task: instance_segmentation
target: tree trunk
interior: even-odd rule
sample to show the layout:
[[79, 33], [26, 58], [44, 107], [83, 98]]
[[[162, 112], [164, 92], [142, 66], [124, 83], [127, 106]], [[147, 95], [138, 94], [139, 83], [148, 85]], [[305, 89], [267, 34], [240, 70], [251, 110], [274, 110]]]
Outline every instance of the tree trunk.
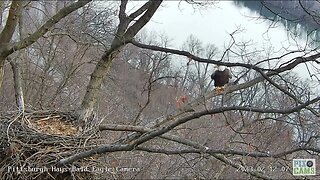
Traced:
[[4, 75], [4, 71], [5, 57], [1, 57], [0, 55], [0, 94], [2, 89], [2, 88], [1, 84], [2, 86]]
[[87, 87], [87, 90], [82, 102], [79, 114], [80, 119], [84, 124], [82, 125], [87, 125], [87, 123], [88, 119], [92, 119], [95, 105], [96, 105], [98, 97], [100, 92], [101, 86], [105, 76], [106, 76], [112, 64], [113, 59], [118, 55], [122, 46], [124, 46], [123, 43], [122, 45], [118, 45], [117, 48], [111, 48], [107, 53], [103, 55], [101, 59], [96, 66], [95, 70], [94, 71], [91, 75], [91, 77], [89, 83]]
[[23, 82], [22, 78], [21, 69], [20, 63], [15, 59], [11, 59], [10, 62], [13, 72], [14, 82], [15, 96], [16, 100], [16, 104], [19, 110], [19, 111], [24, 112], [25, 109], [24, 104], [23, 86]]
[[1, 89], [4, 75], [4, 68], [5, 60], [8, 55], [9, 54], [3, 53], [8, 50], [8, 43], [10, 43], [10, 41], [15, 31], [15, 28], [18, 21], [18, 19], [21, 13], [22, 7], [22, 2], [20, 1], [15, 0], [14, 2], [13, 0], [10, 6], [9, 13], [7, 18], [6, 23], [2, 30], [0, 34], [0, 87]]
[[[92, 125], [89, 121], [93, 116], [94, 109], [98, 98], [103, 80], [111, 66], [112, 62], [119, 53], [121, 48], [131, 41], [138, 32], [147, 24], [162, 2], [162, 0], [156, 1], [152, 1], [150, 0], [144, 5], [136, 11], [131, 14], [132, 15], [126, 16], [125, 12], [127, 1], [121, 1], [119, 13], [119, 18], [120, 22], [115, 36], [111, 44], [111, 47], [102, 57], [91, 76], [87, 90], [78, 113], [80, 122], [84, 124], [81, 126], [86, 128]], [[136, 18], [142, 14], [144, 14], [129, 27], [130, 22]]]
[[[23, 82], [21, 70], [21, 64], [19, 60], [17, 60], [17, 58], [22, 56], [24, 50], [20, 50], [17, 55], [17, 57], [13, 58], [8, 57], [8, 61], [9, 61], [13, 72], [14, 84], [15, 96], [16, 104], [20, 112], [24, 112], [25, 110], [24, 96], [23, 89]], [[23, 16], [24, 16], [22, 12], [20, 13], [18, 25], [19, 35], [20, 40], [21, 40], [25, 37], [26, 37], [24, 26]]]

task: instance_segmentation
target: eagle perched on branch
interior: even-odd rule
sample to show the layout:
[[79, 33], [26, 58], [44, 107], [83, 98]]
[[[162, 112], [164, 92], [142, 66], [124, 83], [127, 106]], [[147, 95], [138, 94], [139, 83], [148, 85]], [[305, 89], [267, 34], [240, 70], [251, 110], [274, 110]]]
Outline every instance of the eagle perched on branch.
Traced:
[[230, 71], [227, 67], [223, 66], [218, 66], [220, 65], [216, 66], [215, 65], [215, 70], [216, 69], [212, 75], [211, 74], [211, 79], [214, 80], [214, 85], [216, 88], [220, 88], [224, 86], [225, 84], [229, 83], [229, 79], [233, 78], [232, 77], [232, 75]]

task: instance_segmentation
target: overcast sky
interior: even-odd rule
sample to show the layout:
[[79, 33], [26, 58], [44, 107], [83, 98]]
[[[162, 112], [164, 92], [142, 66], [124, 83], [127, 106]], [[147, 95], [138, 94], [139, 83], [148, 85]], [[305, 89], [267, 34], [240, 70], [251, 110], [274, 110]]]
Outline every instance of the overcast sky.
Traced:
[[166, 1], [161, 9], [155, 15], [152, 19], [152, 22], [146, 26], [147, 29], [159, 32], [159, 33], [164, 32], [170, 37], [172, 37], [175, 43], [180, 44], [185, 41], [190, 34], [197, 36], [202, 41], [205, 43], [213, 43], [222, 48], [224, 44], [229, 42], [230, 38], [229, 33], [233, 32], [239, 27], [245, 31], [237, 35], [238, 40], [246, 41], [251, 40], [261, 45], [267, 43], [267, 39], [271, 38], [271, 43], [275, 45], [278, 44], [285, 43], [287, 40], [286, 32], [280, 23], [276, 26], [279, 28], [273, 28], [266, 32], [270, 23], [254, 18], [259, 16], [246, 8], [240, 8], [235, 6], [232, 1], [225, 1], [219, 2], [211, 8], [196, 10], [190, 5], [184, 2], [180, 3], [177, 1]]

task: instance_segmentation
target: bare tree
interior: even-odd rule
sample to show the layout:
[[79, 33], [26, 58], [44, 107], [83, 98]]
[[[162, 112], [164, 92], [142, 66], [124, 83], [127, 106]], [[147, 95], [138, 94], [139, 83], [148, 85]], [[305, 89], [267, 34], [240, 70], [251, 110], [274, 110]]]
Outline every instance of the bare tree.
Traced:
[[0, 34], [0, 42], [1, 40], [0, 49], [0, 85], [3, 82], [4, 64], [7, 57], [11, 54], [16, 51], [27, 47], [39, 39], [43, 35], [53, 26], [57, 23], [63, 18], [67, 16], [67, 15], [89, 3], [91, 1], [79, 1], [68, 6], [62, 9], [56, 14], [47, 21], [38, 29], [27, 37], [20, 41], [16, 42], [12, 42], [12, 38], [14, 34], [17, 24], [23, 8], [23, 1], [12, 1], [9, 11], [5, 26], [3, 28]]
[[[110, 47], [106, 52], [101, 58], [91, 76], [87, 90], [85, 95], [83, 99], [80, 111], [80, 118], [86, 123], [88, 118], [92, 116], [93, 111], [96, 104], [102, 81], [108, 71], [110, 67], [112, 62], [119, 53], [123, 46], [133, 39], [134, 37], [148, 22], [159, 7], [162, 1], [149, 1], [128, 16], [126, 13], [127, 2], [125, 0], [121, 2], [119, 13], [119, 22], [116, 33]], [[129, 24], [133, 21], [136, 21], [132, 24]], [[136, 20], [137, 16], [139, 18]]]

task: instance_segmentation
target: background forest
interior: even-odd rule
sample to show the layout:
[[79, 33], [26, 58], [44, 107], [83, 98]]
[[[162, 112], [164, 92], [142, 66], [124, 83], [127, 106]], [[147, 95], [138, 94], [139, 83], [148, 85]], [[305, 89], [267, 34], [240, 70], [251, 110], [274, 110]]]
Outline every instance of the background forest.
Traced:
[[[103, 178], [124, 179], [294, 179], [292, 159], [316, 159], [316, 168], [320, 170], [319, 162], [320, 98], [319, 93], [320, 69], [318, 37], [319, 13], [304, 2], [296, 3], [304, 13], [303, 35], [307, 39], [303, 45], [292, 26], [288, 26], [288, 37], [296, 44], [295, 49], [283, 47], [286, 51], [279, 56], [270, 49], [252, 50], [250, 41], [242, 41], [236, 37], [242, 30], [234, 29], [224, 48], [217, 47], [214, 42], [205, 45], [196, 35], [190, 35], [180, 47], [170, 43], [170, 34], [160, 35], [143, 28], [162, 7], [162, 1], [147, 1], [137, 5], [130, 1], [18, 1], [0, 1], [0, 114], [0, 173], [1, 179], [43, 178], [48, 179], [99, 179]], [[225, 87], [225, 91], [217, 93], [210, 77], [216, 64], [230, 67], [233, 76], [232, 83]], [[263, 8], [271, 10], [266, 16], [262, 10], [259, 18], [270, 23], [270, 29], [276, 23], [302, 23], [282, 14], [278, 4], [261, 3]], [[223, 2], [185, 1], [195, 9], [212, 8]], [[308, 79], [299, 76], [299, 67], [306, 67]], [[319, 179], [319, 170], [315, 175], [307, 178]]]

